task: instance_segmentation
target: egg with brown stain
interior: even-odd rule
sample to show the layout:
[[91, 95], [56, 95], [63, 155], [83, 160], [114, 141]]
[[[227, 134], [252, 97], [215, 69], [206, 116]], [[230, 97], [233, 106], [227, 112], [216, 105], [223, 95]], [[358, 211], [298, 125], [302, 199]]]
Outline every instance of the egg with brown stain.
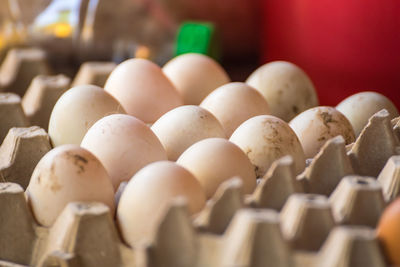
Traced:
[[305, 156], [301, 145], [298, 138], [295, 133], [285, 121], [274, 116], [268, 115], [260, 115], [249, 119], [240, 125], [234, 132], [230, 138], [230, 141], [239, 146], [248, 157], [254, 166], [255, 172], [258, 178], [263, 177], [274, 161], [284, 156], [289, 155], [293, 157], [295, 168], [295, 173], [298, 174], [305, 169]]
[[333, 107], [321, 106], [309, 109], [303, 112], [290, 121], [289, 125], [294, 131], [298, 137], [303, 148], [307, 158], [313, 158], [319, 151], [326, 141], [341, 134], [344, 139], [346, 144], [347, 145], [355, 141], [355, 135], [351, 124], [345, 116]]
[[389, 113], [389, 118], [392, 119], [400, 115], [396, 107], [388, 98], [383, 95], [376, 92], [361, 92], [348, 97], [339, 103], [335, 108], [340, 111], [349, 120], [353, 127], [356, 136], [358, 136], [366, 125], [367, 125], [369, 118], [382, 109], [386, 109]]
[[318, 100], [315, 88], [311, 80], [303, 70], [297, 66], [289, 62], [283, 61], [275, 61], [266, 64], [258, 68], [250, 75], [246, 81], [246, 83], [253, 87], [261, 93], [269, 104], [271, 114], [284, 120], [285, 121], [289, 121], [303, 111], [315, 106], [318, 106]]
[[68, 203], [77, 201], [102, 202], [110, 208], [111, 214], [114, 214], [114, 190], [109, 175], [98, 159], [89, 151], [76, 145], [62, 145], [51, 150], [41, 159], [35, 168], [26, 191], [27, 198], [32, 210], [34, 216], [39, 224], [45, 226], [51, 226]]

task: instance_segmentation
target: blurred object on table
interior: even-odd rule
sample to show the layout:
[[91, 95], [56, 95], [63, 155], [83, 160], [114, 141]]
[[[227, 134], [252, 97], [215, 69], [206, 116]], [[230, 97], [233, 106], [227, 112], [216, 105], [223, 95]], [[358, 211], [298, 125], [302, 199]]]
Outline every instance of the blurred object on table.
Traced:
[[[0, 55], [10, 47], [23, 46], [38, 46], [45, 49], [49, 55], [52, 66], [56, 71], [72, 75], [83, 61], [113, 60], [119, 62], [132, 57], [146, 57], [162, 65], [172, 57], [178, 48], [180, 53], [189, 49], [208, 54], [218, 58], [220, 54], [223, 61], [230, 65], [250, 64], [255, 68], [258, 62], [259, 45], [259, 18], [257, 5], [259, 1], [233, 0], [216, 1], [208, 0], [200, 1], [166, 0], [32, 0], [28, 2], [21, 0], [0, 0]], [[185, 40], [190, 42], [183, 49], [174, 47], [179, 40], [178, 32], [184, 28], [184, 21], [192, 21], [205, 28], [198, 30], [185, 31]], [[219, 40], [221, 45], [221, 53], [218, 52]], [[243, 73], [240, 78], [245, 79]]]

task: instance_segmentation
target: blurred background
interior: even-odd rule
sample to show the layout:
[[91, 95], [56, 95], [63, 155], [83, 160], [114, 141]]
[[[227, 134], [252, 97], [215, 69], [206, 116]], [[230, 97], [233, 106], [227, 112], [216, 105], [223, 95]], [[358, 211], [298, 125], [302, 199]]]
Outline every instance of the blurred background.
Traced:
[[220, 62], [234, 81], [243, 81], [259, 66], [272, 60], [285, 60], [293, 62], [306, 71], [316, 86], [321, 105], [335, 105], [346, 97], [360, 91], [372, 90], [385, 94], [400, 108], [400, 2], [396, 0], [247, 0], [112, 0], [0, 0], [0, 63], [11, 47], [39, 46], [47, 52], [53, 71], [74, 75], [82, 62], [97, 60], [120, 62], [131, 57], [146, 57], [162, 65], [177, 54], [193, 51], [210, 55]]

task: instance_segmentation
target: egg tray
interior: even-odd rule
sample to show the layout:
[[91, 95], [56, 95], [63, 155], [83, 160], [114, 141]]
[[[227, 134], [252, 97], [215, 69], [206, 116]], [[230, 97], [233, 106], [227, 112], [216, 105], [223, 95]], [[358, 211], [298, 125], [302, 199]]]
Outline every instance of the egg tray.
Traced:
[[[400, 151], [399, 147], [400, 131], [400, 117], [390, 121], [388, 112], [383, 110], [371, 117], [368, 124], [353, 144], [346, 146], [342, 137], [336, 137], [328, 141], [314, 158], [307, 160], [307, 167], [301, 175], [295, 176], [293, 159], [289, 156], [277, 160], [262, 179], [258, 179], [258, 184], [252, 195], [242, 195], [240, 178], [234, 178], [222, 184], [203, 210], [194, 217], [188, 215], [185, 200], [180, 198], [172, 201], [154, 233], [153, 242], [145, 247], [130, 248], [124, 242], [114, 218], [107, 207], [100, 203], [70, 203], [50, 228], [37, 225], [24, 194], [34, 168], [42, 156], [52, 148], [45, 130], [52, 108], [60, 95], [70, 87], [71, 80], [64, 75], [48, 76], [49, 68], [31, 67], [46, 65], [46, 59], [43, 53], [28, 49], [10, 52], [3, 64], [0, 73], [0, 88], [15, 93], [0, 93], [0, 137], [3, 142], [0, 148], [0, 250], [0, 266], [202, 266], [233, 266], [237, 267], [272, 266], [387, 266], [381, 246], [376, 236], [375, 229], [384, 208], [400, 194]], [[72, 83], [73, 85], [89, 83], [102, 86], [108, 74], [116, 66], [111, 63], [88, 63], [83, 65]], [[14, 73], [4, 71], [5, 65], [14, 66]], [[24, 92], [20, 84], [25, 84], [28, 89]], [[117, 202], [123, 187], [116, 194]]]
[[67, 90], [71, 87], [84, 84], [91, 84], [103, 87], [108, 76], [117, 65], [112, 62], [87, 62], [82, 64], [73, 81], [68, 77], [62, 74], [52, 75], [52, 71], [47, 62], [47, 58], [46, 53], [42, 50], [34, 48], [11, 49], [2, 63], [0, 69], [0, 140], [4, 139], [8, 131], [12, 127], [26, 127], [30, 125], [35, 125], [47, 129], [50, 116], [52, 110], [59, 97]]
[[390, 121], [388, 113], [384, 110], [374, 115], [354, 144], [346, 147], [343, 138], [339, 136], [328, 141], [317, 155], [309, 163], [304, 172], [296, 177], [294, 173], [294, 162], [290, 156], [284, 157], [274, 163], [251, 195], [242, 196], [241, 179], [234, 178], [222, 184], [203, 210], [196, 217], [189, 218], [184, 199], [177, 199], [171, 202], [168, 210], [159, 222], [153, 241], [149, 246], [132, 249], [125, 245], [112, 216], [105, 205], [98, 203], [70, 203], [50, 228], [41, 227], [35, 222], [25, 198], [23, 189], [29, 181], [30, 174], [40, 157], [51, 149], [49, 139], [44, 130], [36, 126], [27, 128], [11, 128], [0, 149], [0, 167], [1, 178], [7, 182], [0, 183], [0, 266], [222, 266], [386, 266], [385, 259], [374, 229], [385, 206], [400, 194], [400, 163], [398, 135], [398, 120]]
[[[21, 97], [23, 96], [35, 77], [41, 75], [49, 76], [54, 72], [48, 62], [47, 54], [44, 50], [37, 48], [14, 48], [9, 51], [1, 64], [0, 71], [0, 92], [13, 92]], [[71, 84], [73, 86], [85, 84], [91, 84], [103, 87], [109, 75], [116, 66], [115, 62], [87, 62], [82, 64]]]

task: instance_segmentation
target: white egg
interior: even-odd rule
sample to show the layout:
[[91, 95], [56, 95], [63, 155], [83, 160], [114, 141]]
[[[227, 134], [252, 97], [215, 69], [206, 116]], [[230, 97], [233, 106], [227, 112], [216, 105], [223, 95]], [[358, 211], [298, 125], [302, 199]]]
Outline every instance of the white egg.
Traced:
[[184, 168], [173, 162], [167, 161], [159, 161], [148, 165], [135, 174], [127, 185], [120, 199], [117, 210], [117, 219], [123, 238], [129, 246], [138, 246], [144, 244], [148, 244], [152, 242], [158, 225], [168, 206], [173, 199], [177, 197], [184, 197], [187, 201], [189, 213], [192, 214], [198, 213], [204, 206], [206, 201], [204, 192], [200, 184], [190, 172]]
[[113, 185], [116, 191], [121, 182], [127, 181], [139, 170], [146, 165], [152, 162], [167, 159], [167, 155], [162, 145], [156, 136], [146, 124], [133, 116], [122, 114], [115, 114], [103, 118], [96, 122], [87, 132], [82, 141], [81, 146], [92, 152], [102, 163], [110, 175]]
[[149, 60], [136, 58], [127, 60], [118, 65], [112, 72], [106, 82], [105, 86], [105, 90], [118, 99], [128, 114], [134, 116], [147, 123], [152, 123], [158, 119], [161, 115], [174, 108], [183, 104], [182, 97], [168, 78], [164, 74], [159, 66]]
[[190, 146], [200, 140], [213, 137], [219, 137], [226, 138], [224, 130], [218, 120], [208, 111], [198, 106], [190, 105], [186, 105], [174, 109], [166, 113], [153, 124], [151, 128], [163, 145], [168, 155], [168, 159], [174, 161]]
[[225, 181], [237, 176], [241, 178], [243, 182], [243, 191], [248, 194], [253, 192], [256, 185], [256, 177], [253, 165], [247, 157], [239, 147], [225, 139], [221, 138], [209, 138], [198, 142], [191, 146], [181, 155], [177, 161], [177, 163], [189, 170], [199, 181], [205, 190], [207, 198], [211, 198], [216, 191], [219, 185]]
[[388, 98], [383, 95], [376, 92], [361, 92], [348, 97], [341, 102], [335, 108], [340, 111], [350, 122], [354, 130], [356, 136], [358, 136], [361, 132], [368, 122], [369, 118], [377, 112], [383, 109], [388, 110], [391, 119], [399, 116], [399, 112], [395, 106]]
[[234, 82], [223, 85], [212, 92], [203, 100], [200, 106], [210, 111], [220, 122], [224, 128], [226, 136], [230, 137], [234, 130], [243, 122], [252, 117], [259, 115], [265, 115], [269, 114], [269, 108], [268, 104], [262, 95], [256, 90], [247, 84], [238, 82]]
[[284, 120], [285, 121], [289, 121], [298, 114], [305, 110], [318, 105], [318, 98], [313, 84], [305, 72], [297, 66], [291, 63], [283, 61], [274, 61], [260, 67], [251, 74], [245, 82], [259, 91], [265, 98], [269, 105], [271, 114]]
[[297, 116], [289, 123], [290, 127], [294, 130], [299, 139], [307, 158], [313, 158], [319, 151], [326, 141], [336, 136], [342, 135], [347, 145], [354, 142], [355, 138], [353, 129], [350, 123], [346, 118], [346, 117], [333, 107], [320, 106], [318, 107], [312, 108], [303, 112]]
[[176, 57], [171, 60], [163, 67], [163, 71], [172, 82], [183, 97], [185, 105], [199, 105], [202, 100], [212, 91], [222, 85], [230, 82], [230, 78], [223, 68], [213, 59], [205, 55], [194, 53], [188, 53]]
[[112, 214], [114, 213], [114, 192], [112, 184], [107, 172], [98, 159], [91, 153], [85, 149], [75, 145], [64, 145], [53, 149], [46, 154], [39, 162], [35, 168], [28, 186], [26, 190], [26, 194], [34, 215], [39, 224], [46, 226], [51, 226], [68, 203], [78, 201], [101, 202], [108, 206]]
[[295, 165], [296, 175], [305, 169], [305, 156], [301, 145], [295, 133], [286, 122], [276, 117], [269, 115], [259, 115], [246, 121], [237, 128], [230, 138], [230, 141], [239, 146], [246, 154], [254, 166], [257, 177], [263, 177], [273, 162], [278, 159], [284, 156], [289, 155], [293, 157]]
[[82, 85], [71, 88], [67, 91], [59, 98], [54, 107], [50, 116], [48, 133], [54, 146], [58, 146], [64, 144], [80, 144], [83, 137], [91, 126], [98, 120], [107, 115], [118, 113], [125, 113], [125, 111], [117, 100], [101, 88], [93, 85]]

